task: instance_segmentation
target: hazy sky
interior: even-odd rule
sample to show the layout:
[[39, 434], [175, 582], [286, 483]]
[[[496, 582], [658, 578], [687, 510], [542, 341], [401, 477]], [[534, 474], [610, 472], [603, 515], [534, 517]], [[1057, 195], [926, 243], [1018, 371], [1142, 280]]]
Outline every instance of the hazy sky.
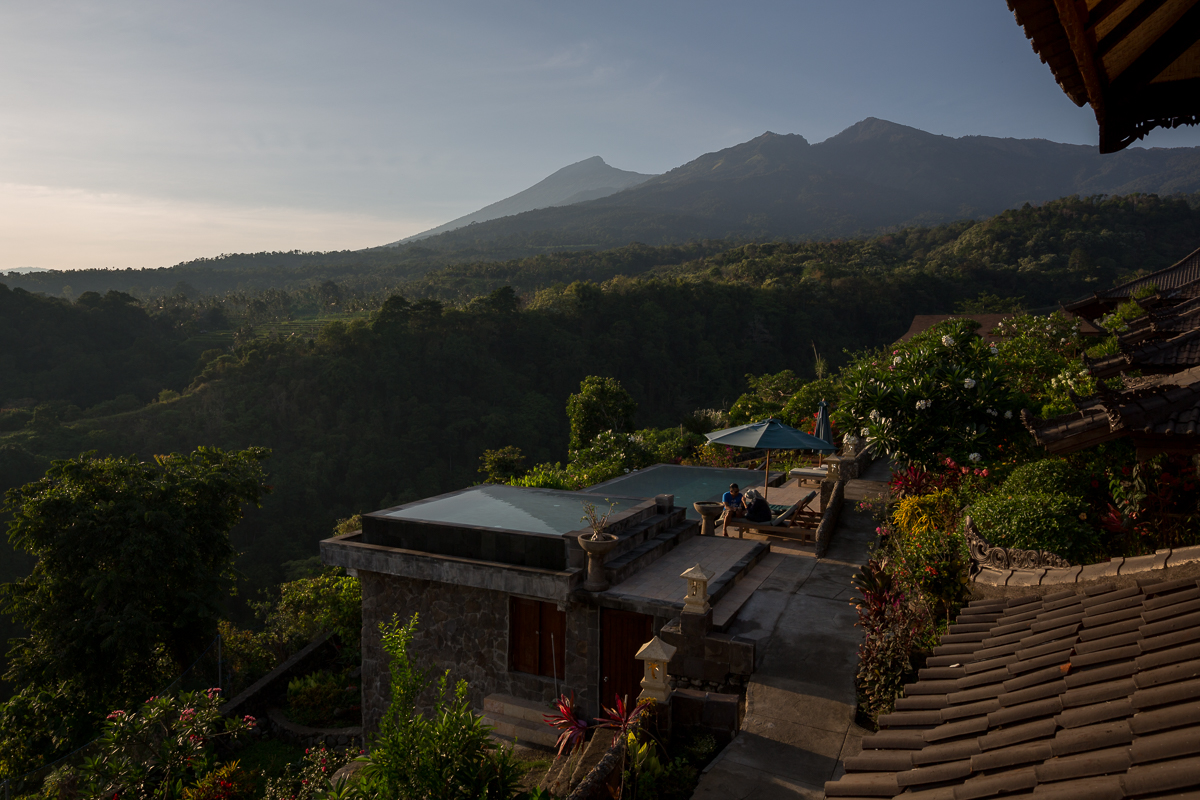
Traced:
[[[563, 166], [597, 154], [618, 168], [657, 173], [770, 130], [820, 141], [871, 115], [946, 135], [982, 134], [1096, 144], [1097, 128], [1090, 108], [1077, 109], [1059, 89], [1001, 0], [909, 2], [470, 2], [138, 1], [74, 2], [0, 0], [0, 271], [21, 266], [56, 268], [161, 266], [224, 252], [362, 248], [408, 236], [522, 190]], [[1144, 146], [1200, 146], [1200, 128], [1151, 133]]]

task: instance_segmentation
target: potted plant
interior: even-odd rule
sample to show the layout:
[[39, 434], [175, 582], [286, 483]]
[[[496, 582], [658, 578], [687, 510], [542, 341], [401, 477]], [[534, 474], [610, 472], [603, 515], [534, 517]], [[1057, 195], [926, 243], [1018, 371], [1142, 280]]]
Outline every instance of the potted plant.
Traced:
[[598, 514], [595, 504], [588, 502], [583, 503], [584, 515], [581, 519], [589, 524], [591, 532], [580, 534], [576, 539], [588, 558], [586, 579], [583, 588], [588, 591], [598, 592], [607, 589], [609, 585], [603, 569], [603, 559], [618, 544], [618, 537], [614, 534], [605, 532], [604, 528], [618, 503], [610, 501], [609, 509], [602, 515]]

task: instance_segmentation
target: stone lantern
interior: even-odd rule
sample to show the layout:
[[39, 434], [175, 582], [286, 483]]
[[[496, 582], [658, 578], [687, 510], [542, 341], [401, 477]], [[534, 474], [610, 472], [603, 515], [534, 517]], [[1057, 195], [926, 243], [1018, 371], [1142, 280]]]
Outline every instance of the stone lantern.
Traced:
[[705, 569], [699, 564], [697, 564], [680, 575], [687, 580], [688, 588], [684, 604], [683, 612], [702, 615], [708, 613], [711, 609], [708, 600], [708, 582], [714, 577], [715, 573]]
[[664, 704], [670, 700], [671, 690], [667, 682], [667, 667], [677, 648], [662, 641], [659, 637], [655, 636], [638, 650], [635, 657], [644, 662], [644, 676], [641, 682], [642, 690], [638, 698], [639, 700], [651, 699]]

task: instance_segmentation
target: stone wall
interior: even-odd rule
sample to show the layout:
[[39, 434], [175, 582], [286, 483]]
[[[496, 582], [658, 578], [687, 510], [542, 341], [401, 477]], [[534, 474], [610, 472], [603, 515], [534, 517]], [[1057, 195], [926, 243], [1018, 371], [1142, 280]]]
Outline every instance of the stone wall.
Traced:
[[[379, 625], [397, 615], [404, 622], [417, 612], [419, 620], [412, 653], [419, 665], [433, 667], [438, 673], [449, 669], [451, 685], [462, 679], [468, 681], [470, 702], [480, 710], [487, 695], [497, 693], [549, 703], [555, 699], [554, 678], [511, 672], [508, 668], [509, 593], [370, 572], [360, 571], [363, 600], [362, 673], [364, 733], [374, 733], [387, 703], [390, 689], [387, 656], [382, 648]], [[577, 606], [567, 608], [567, 635], [564, 676], [559, 676], [559, 687], [574, 691], [586, 709], [595, 705], [595, 688], [598, 684], [599, 626], [595, 609]], [[428, 704], [433, 698], [422, 698]]]
[[756, 648], [753, 640], [712, 630], [712, 608], [706, 614], [682, 613], [660, 629], [657, 635], [666, 643], [677, 649], [668, 666], [669, 685], [674, 689], [689, 689], [737, 694], [744, 693], [747, 679], [753, 673], [756, 662]]

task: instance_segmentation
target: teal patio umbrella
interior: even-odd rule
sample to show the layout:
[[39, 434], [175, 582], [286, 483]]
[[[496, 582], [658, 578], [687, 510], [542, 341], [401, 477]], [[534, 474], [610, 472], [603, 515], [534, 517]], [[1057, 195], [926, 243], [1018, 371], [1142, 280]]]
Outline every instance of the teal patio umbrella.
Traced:
[[767, 494], [767, 477], [769, 477], [769, 462], [771, 450], [812, 450], [823, 453], [837, 451], [833, 444], [787, 425], [778, 419], [771, 418], [760, 422], [743, 425], [706, 434], [706, 438], [712, 443], [740, 447], [763, 449], [767, 450], [764, 484], [764, 501]]

